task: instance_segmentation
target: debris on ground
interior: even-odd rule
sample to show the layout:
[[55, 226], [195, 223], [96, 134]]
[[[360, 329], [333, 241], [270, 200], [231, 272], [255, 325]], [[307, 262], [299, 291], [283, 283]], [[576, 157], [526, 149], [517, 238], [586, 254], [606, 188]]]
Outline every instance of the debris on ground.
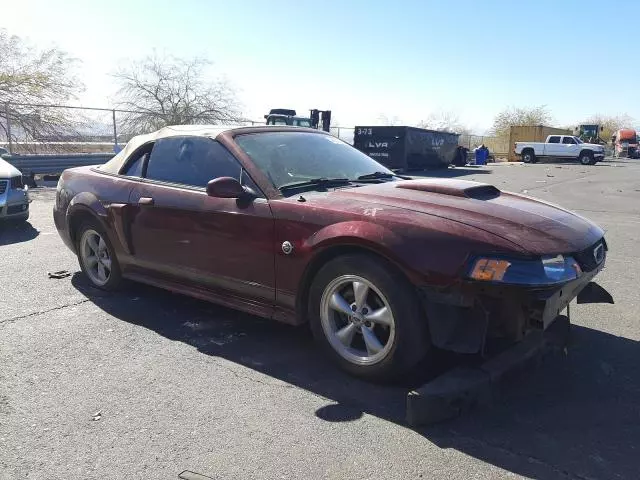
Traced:
[[101, 411], [99, 411], [95, 413], [94, 414], [92, 417], [92, 421], [97, 421], [101, 420], [102, 415]]
[[536, 183], [546, 183], [546, 180], [537, 180]]
[[206, 476], [199, 473], [194, 472], [186, 470], [178, 474], [178, 478], [182, 480], [213, 480], [213, 477]]
[[47, 272], [49, 278], [52, 279], [60, 279], [65, 278], [71, 276], [71, 272], [70, 272], [66, 270], [60, 270], [62, 271], [51, 272]]
[[554, 175], [548, 174], [545, 176], [550, 177], [554, 177]]

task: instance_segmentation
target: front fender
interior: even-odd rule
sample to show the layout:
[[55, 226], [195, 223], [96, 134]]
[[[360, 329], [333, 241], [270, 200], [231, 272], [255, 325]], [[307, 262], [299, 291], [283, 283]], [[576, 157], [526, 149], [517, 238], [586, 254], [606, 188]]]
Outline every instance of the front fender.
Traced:
[[372, 249], [383, 251], [388, 250], [387, 246], [391, 247], [397, 245], [401, 242], [401, 238], [391, 230], [381, 225], [364, 221], [348, 221], [329, 225], [316, 232], [304, 242], [303, 248], [314, 250], [327, 247], [336, 244], [343, 244], [347, 241], [350, 242], [365, 244]]
[[400, 254], [407, 240], [390, 229], [380, 224], [363, 221], [347, 221], [327, 226], [319, 230], [305, 241], [301, 247], [304, 253], [311, 257], [315, 257], [322, 254], [332, 247], [359, 247], [377, 254], [385, 258], [397, 266], [409, 276], [415, 279], [419, 276], [418, 272], [414, 271]]

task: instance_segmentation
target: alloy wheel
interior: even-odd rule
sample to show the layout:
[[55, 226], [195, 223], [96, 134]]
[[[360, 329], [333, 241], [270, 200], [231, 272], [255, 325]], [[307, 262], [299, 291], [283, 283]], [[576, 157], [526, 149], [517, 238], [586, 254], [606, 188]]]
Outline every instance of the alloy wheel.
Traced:
[[329, 342], [336, 352], [349, 362], [358, 365], [371, 365], [380, 362], [387, 356], [393, 345], [395, 337], [395, 320], [389, 302], [378, 288], [367, 279], [354, 275], [343, 275], [330, 282], [324, 290], [321, 300], [320, 316], [323, 330]]
[[111, 256], [107, 244], [99, 233], [92, 229], [86, 229], [83, 234], [80, 243], [80, 253], [85, 270], [85, 272], [93, 283], [99, 286], [103, 286], [108, 282], [111, 275]]

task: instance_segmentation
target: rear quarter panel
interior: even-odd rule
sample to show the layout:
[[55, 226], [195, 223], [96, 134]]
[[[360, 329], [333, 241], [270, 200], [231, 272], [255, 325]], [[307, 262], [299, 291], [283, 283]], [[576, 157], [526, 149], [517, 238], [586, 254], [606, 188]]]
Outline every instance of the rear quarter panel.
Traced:
[[521, 154], [524, 149], [528, 148], [532, 148], [537, 156], [543, 156], [545, 153], [545, 143], [537, 142], [517, 142], [515, 150], [516, 154]]
[[123, 217], [130, 192], [135, 184], [135, 180], [102, 173], [92, 167], [81, 167], [64, 171], [58, 183], [54, 213], [55, 224], [62, 238], [70, 249], [75, 250], [75, 238], [72, 230], [73, 220], [80, 215], [89, 216], [98, 221], [106, 232], [117, 254], [126, 262], [128, 253], [127, 244], [122, 234], [124, 225]]

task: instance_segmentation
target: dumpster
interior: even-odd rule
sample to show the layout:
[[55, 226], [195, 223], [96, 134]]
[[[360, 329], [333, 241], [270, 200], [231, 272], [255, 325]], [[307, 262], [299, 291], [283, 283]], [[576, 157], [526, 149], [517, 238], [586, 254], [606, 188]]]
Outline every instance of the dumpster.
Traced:
[[361, 151], [390, 169], [404, 171], [432, 168], [446, 168], [455, 158], [459, 134], [437, 131], [405, 126], [356, 126], [354, 130], [354, 147]]

